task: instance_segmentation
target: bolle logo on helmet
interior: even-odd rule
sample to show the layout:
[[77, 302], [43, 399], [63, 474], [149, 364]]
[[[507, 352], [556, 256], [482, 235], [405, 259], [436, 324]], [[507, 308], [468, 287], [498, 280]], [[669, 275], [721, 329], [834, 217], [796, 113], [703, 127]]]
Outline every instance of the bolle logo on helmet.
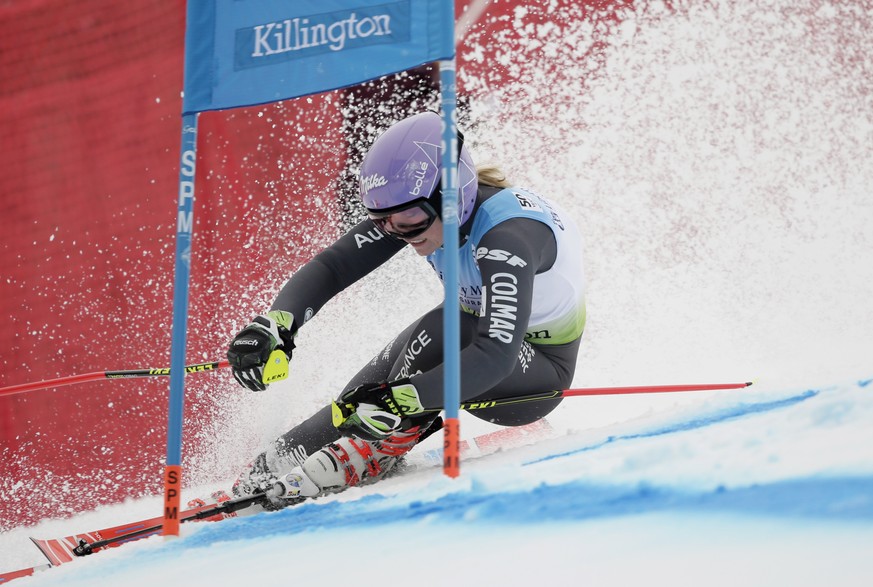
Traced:
[[420, 169], [414, 171], [413, 174], [415, 178], [415, 184], [409, 194], [415, 197], [421, 197], [421, 189], [426, 177], [428, 168], [428, 163], [424, 161], [420, 161]]
[[387, 181], [385, 177], [374, 173], [369, 176], [361, 178], [361, 187], [364, 195], [368, 194], [370, 190], [387, 185]]

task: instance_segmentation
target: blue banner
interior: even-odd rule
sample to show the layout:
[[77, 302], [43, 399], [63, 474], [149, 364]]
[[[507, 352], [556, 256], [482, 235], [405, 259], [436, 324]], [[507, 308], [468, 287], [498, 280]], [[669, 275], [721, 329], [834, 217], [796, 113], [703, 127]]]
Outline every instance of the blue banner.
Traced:
[[266, 103], [345, 87], [431, 62], [454, 57], [452, 0], [213, 0], [192, 0], [188, 2], [183, 114]]

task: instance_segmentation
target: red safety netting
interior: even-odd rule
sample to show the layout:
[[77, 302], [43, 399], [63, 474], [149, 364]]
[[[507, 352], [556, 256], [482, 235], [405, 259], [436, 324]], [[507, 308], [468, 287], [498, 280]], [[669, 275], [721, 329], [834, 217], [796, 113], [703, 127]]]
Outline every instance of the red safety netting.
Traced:
[[[0, 387], [97, 371], [169, 366], [179, 153], [185, 6], [184, 1], [31, 0], [0, 5], [0, 218], [0, 314], [4, 322], [0, 335]], [[223, 359], [228, 339], [253, 314], [266, 308], [287, 275], [333, 239], [356, 212], [354, 170], [363, 150], [389, 120], [434, 106], [433, 70], [424, 67], [387, 82], [273, 105], [200, 115], [187, 363]], [[134, 496], [160, 492], [165, 439], [168, 381], [162, 378], [98, 382], [0, 398], [0, 530]], [[470, 101], [508, 104], [549, 62], [533, 42], [552, 18], [575, 24], [595, 8], [613, 19], [612, 6], [627, 6], [626, 0], [563, 0], [546, 4], [497, 0], [456, 0], [460, 38], [458, 61], [462, 124]], [[216, 413], [211, 391], [231, 384], [228, 372], [202, 378], [186, 392], [185, 460], [196, 454], [197, 434]], [[486, 115], [508, 120], [518, 114], [503, 106]], [[563, 104], [544, 105], [541, 117], [560, 116]]]
[[[185, 2], [88, 0], [73, 3], [57, 1], [14, 3], [0, 8], [0, 106], [3, 140], [0, 149], [0, 295], [3, 317], [0, 386], [97, 371], [169, 365], [184, 33]], [[334, 192], [346, 151], [337, 96], [327, 96], [200, 116], [188, 351], [192, 363], [223, 358], [230, 326], [267, 307], [286, 276], [338, 233], [341, 222]], [[165, 451], [167, 379], [104, 382], [0, 398], [0, 450], [2, 458], [0, 525], [15, 525], [81, 508], [95, 500], [113, 500], [160, 487], [160, 460]], [[187, 395], [186, 453], [190, 454], [199, 424], [210, 417], [209, 384]], [[35, 511], [32, 496], [42, 496]]]

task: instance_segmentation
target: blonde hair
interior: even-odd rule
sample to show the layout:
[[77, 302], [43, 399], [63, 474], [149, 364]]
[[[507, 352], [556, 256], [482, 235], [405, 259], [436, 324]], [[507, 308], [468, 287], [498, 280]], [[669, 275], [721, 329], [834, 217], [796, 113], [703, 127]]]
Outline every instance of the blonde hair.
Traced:
[[507, 179], [505, 173], [497, 165], [489, 164], [483, 164], [476, 167], [478, 183], [494, 187], [503, 188], [511, 187], [511, 183]]

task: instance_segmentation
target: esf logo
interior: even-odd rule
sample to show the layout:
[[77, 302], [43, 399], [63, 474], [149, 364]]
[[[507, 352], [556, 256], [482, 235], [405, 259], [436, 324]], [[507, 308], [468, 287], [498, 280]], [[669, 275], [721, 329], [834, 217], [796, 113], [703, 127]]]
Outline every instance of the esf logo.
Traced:
[[527, 265], [527, 262], [517, 256], [510, 253], [504, 250], [496, 249], [490, 250], [484, 247], [479, 247], [476, 252], [475, 257], [477, 261], [483, 259], [508, 262], [507, 263], [511, 266], [523, 268]]

